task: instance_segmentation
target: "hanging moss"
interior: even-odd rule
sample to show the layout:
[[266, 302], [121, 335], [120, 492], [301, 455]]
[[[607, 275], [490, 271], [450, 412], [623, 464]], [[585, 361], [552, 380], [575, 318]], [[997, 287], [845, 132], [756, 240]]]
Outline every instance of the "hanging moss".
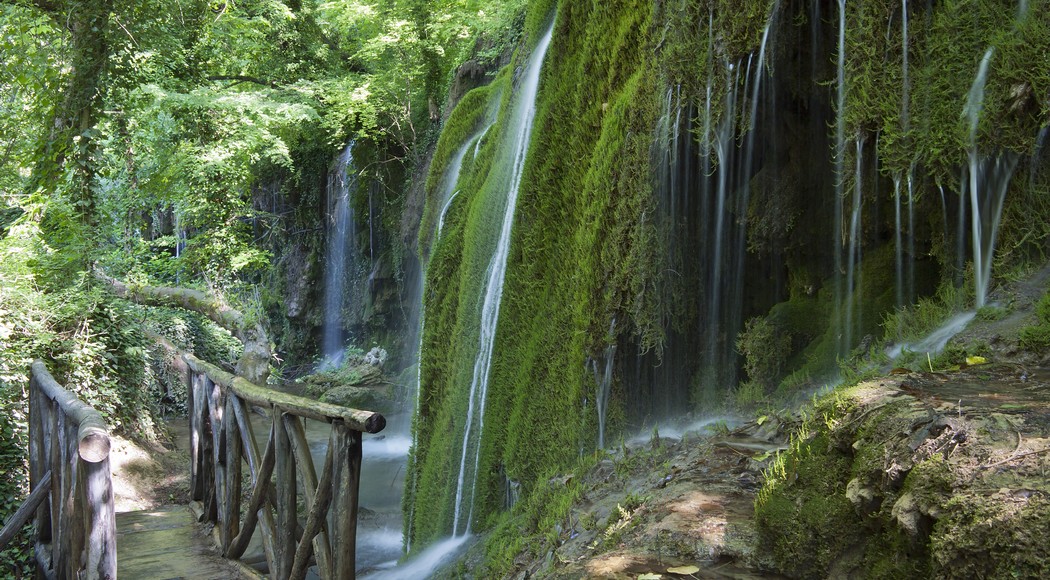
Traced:
[[[980, 152], [1034, 152], [1039, 127], [1047, 122], [1048, 65], [1050, 31], [1033, 4], [1030, 17], [1018, 22], [1014, 2], [987, 0], [906, 3], [909, 31], [904, 39], [902, 4], [894, 0], [847, 3], [845, 138], [864, 144], [859, 155], [845, 148], [841, 192], [851, 192], [859, 174], [863, 216], [854, 246], [861, 258], [853, 273], [854, 289], [835, 296], [846, 275], [831, 265], [845, 243], [833, 231], [836, 185], [831, 159], [838, 16], [835, 2], [815, 15], [809, 3], [759, 2], [744, 6], [728, 1], [574, 3], [558, 2], [552, 45], [544, 65], [530, 148], [517, 205], [490, 380], [474, 507], [474, 530], [491, 527], [504, 506], [507, 481], [521, 482], [526, 498], [538, 477], [592, 449], [596, 440], [595, 378], [585, 365], [614, 343], [637, 345], [641, 351], [661, 352], [697, 318], [698, 288], [667, 283], [674, 257], [654, 192], [653, 144], [668, 86], [684, 110], [704, 104], [710, 87], [711, 125], [726, 111], [726, 67], [757, 51], [766, 23], [773, 22], [767, 59], [774, 78], [776, 111], [750, 120], [749, 96], [738, 90], [734, 136], [739, 146], [751, 126], [768, 122], [778, 126], [758, 135], [783, 141], [765, 150], [743, 182], [752, 192], [747, 240], [750, 244], [741, 318], [758, 317], [792, 342], [784, 365], [764, 380], [781, 380], [784, 392], [836, 372], [842, 351], [882, 338], [884, 318], [897, 307], [892, 177], [914, 175], [914, 222], [915, 298], [929, 296], [955, 276], [955, 242], [970, 231], [950, 232], [960, 203], [952, 197], [971, 142], [962, 108], [987, 47], [995, 46], [977, 138]], [[542, 0], [530, 6], [519, 53], [491, 86], [469, 93], [447, 121], [428, 180], [423, 239], [432, 231], [441, 210], [435, 191], [454, 154], [488, 121], [491, 107], [499, 110], [475, 157], [467, 155], [440, 237], [431, 247], [425, 294], [426, 321], [421, 368], [422, 385], [406, 512], [427, 513], [411, 520], [412, 547], [422, 546], [450, 530], [468, 397], [478, 345], [479, 313], [508, 171], [500, 150], [517, 74], [551, 17], [554, 0]], [[1047, 175], [1035, 160], [1021, 162], [1007, 202], [1001, 236], [1010, 242], [999, 259], [1021, 263], [1048, 251], [1050, 207], [1045, 205]], [[888, 533], [874, 539], [868, 560], [882, 574], [904, 573], [877, 555], [899, 553], [903, 539]], [[846, 514], [840, 501], [814, 492], [810, 513]], [[807, 475], [819, 491], [845, 484], [814, 466]], [[623, 383], [615, 383], [609, 417], [625, 417]], [[830, 560], [824, 559], [798, 574], [818, 573]], [[827, 528], [826, 537], [839, 542], [843, 530]], [[907, 91], [903, 66], [905, 39], [909, 64]], [[847, 329], [841, 321], [846, 308], [853, 314]]]
[[[553, 41], [545, 62], [531, 148], [521, 188], [499, 322], [495, 359], [491, 372], [475, 505], [482, 526], [502, 507], [501, 467], [505, 477], [531, 485], [542, 471], [573, 461], [582, 449], [592, 447], [596, 431], [592, 399], [593, 379], [583, 366], [588, 354], [603, 348], [609, 321], [616, 312], [626, 312], [640, 333], [651, 327], [645, 282], [655, 264], [652, 224], [646, 218], [651, 198], [648, 163], [652, 129], [657, 113], [651, 52], [637, 50], [648, 42], [651, 7], [638, 1], [599, 7], [561, 6]], [[490, 254], [487, 227], [503, 209], [489, 201], [505, 170], [493, 162], [503, 129], [502, 116], [484, 140], [479, 155], [460, 175], [461, 192], [447, 213], [441, 239], [434, 249], [427, 280], [422, 397], [416, 427], [419, 444], [412, 460], [418, 483], [412, 503], [427, 510], [428, 518], [415, 520], [413, 534], [422, 543], [450, 529], [458, 455], [478, 338], [477, 300]], [[543, 20], [534, 9], [528, 20], [530, 26]], [[507, 110], [510, 92], [504, 90], [502, 110]]]

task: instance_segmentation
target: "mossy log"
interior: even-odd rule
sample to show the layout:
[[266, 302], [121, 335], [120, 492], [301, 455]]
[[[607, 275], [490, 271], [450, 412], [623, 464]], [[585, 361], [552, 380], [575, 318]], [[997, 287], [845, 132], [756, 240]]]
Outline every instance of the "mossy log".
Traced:
[[302, 417], [330, 423], [336, 420], [342, 420], [351, 430], [377, 434], [385, 428], [387, 419], [381, 414], [376, 412], [345, 407], [312, 400], [252, 384], [242, 377], [232, 375], [213, 365], [201, 360], [190, 354], [184, 354], [183, 358], [193, 372], [205, 374], [215, 383], [232, 391], [247, 403], [265, 408], [278, 408]]
[[203, 314], [238, 338], [244, 346], [243, 352], [236, 366], [235, 373], [252, 383], [265, 385], [269, 374], [269, 362], [272, 354], [269, 336], [261, 323], [248, 320], [245, 315], [216, 297], [195, 289], [157, 286], [130, 286], [97, 270], [95, 275], [101, 280], [107, 283], [118, 296], [147, 306], [177, 306]]

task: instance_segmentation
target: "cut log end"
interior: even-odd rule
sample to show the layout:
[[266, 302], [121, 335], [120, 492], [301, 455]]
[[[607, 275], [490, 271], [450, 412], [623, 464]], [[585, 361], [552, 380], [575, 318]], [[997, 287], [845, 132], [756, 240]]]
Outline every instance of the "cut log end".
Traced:
[[381, 413], [375, 413], [365, 422], [366, 431], [373, 434], [382, 431], [386, 425], [386, 419]]
[[109, 457], [110, 449], [110, 440], [108, 435], [104, 431], [96, 430], [92, 430], [81, 436], [79, 440], [78, 451], [80, 457], [85, 461], [91, 463], [98, 463]]

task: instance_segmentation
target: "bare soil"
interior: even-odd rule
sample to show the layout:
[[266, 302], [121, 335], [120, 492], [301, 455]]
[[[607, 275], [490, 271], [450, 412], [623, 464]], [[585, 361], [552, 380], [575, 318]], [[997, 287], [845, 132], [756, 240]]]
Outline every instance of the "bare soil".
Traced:
[[138, 441], [117, 435], [111, 436], [110, 464], [113, 477], [115, 508], [117, 513], [156, 509], [162, 506], [175, 504], [184, 505], [189, 504], [189, 463], [187, 426], [185, 418], [169, 420], [163, 427], [164, 431], [157, 442]]

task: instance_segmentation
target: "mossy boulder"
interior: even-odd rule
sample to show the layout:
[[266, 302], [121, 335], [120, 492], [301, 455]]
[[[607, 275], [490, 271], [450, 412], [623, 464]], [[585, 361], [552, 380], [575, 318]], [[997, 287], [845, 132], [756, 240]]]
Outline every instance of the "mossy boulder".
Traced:
[[320, 398], [322, 402], [359, 409], [379, 412], [385, 414], [391, 413], [395, 406], [395, 401], [388, 389], [362, 387], [345, 385], [333, 388], [325, 392]]
[[830, 395], [819, 402], [799, 429], [788, 451], [780, 455], [769, 469], [754, 507], [759, 550], [779, 572], [798, 578], [845, 577], [888, 578], [917, 577], [960, 578], [1048, 577], [1050, 562], [1039, 539], [1050, 535], [1050, 484], [1043, 475], [1050, 462], [1044, 452], [1050, 436], [1050, 408], [1032, 392], [1032, 378], [1019, 379], [1015, 368], [987, 366], [967, 372], [918, 374], [862, 384]]
[[314, 396], [318, 396], [320, 401], [353, 408], [389, 413], [396, 409], [395, 382], [382, 372], [388, 354], [382, 348], [376, 347], [366, 353], [350, 353], [343, 366], [308, 375], [299, 380], [305, 387], [306, 392]]

